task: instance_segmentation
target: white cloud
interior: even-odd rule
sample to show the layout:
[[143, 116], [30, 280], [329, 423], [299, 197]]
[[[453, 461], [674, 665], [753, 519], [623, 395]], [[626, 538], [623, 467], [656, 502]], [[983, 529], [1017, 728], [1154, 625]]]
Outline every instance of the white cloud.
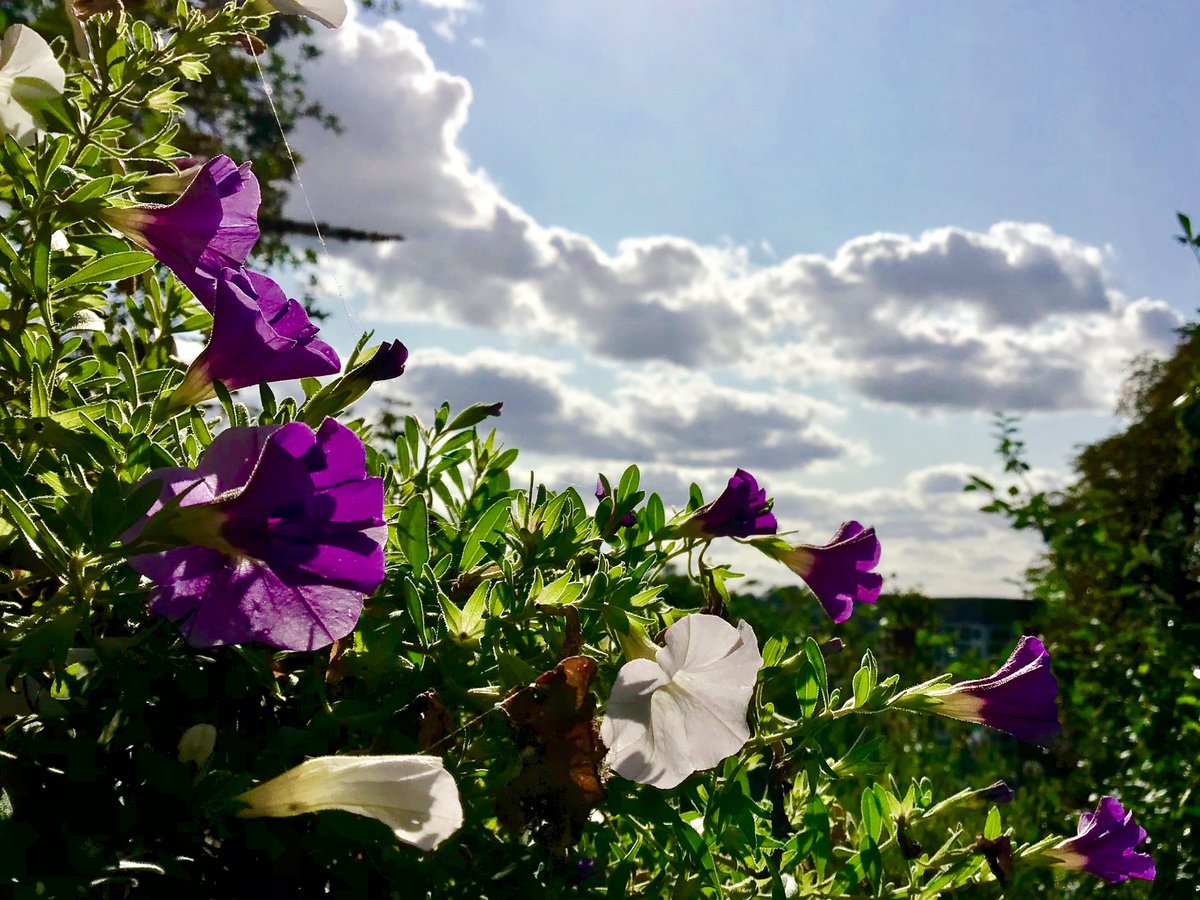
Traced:
[[[481, 5], [475, 0], [417, 0], [417, 5], [442, 13], [442, 17], [433, 24], [432, 29], [437, 36], [446, 41], [453, 43], [457, 39], [458, 31], [470, 15], [481, 12]], [[471, 42], [473, 46], [482, 46], [482, 39], [474, 38]]]
[[415, 348], [406, 375], [389, 390], [393, 396], [413, 398], [418, 410], [433, 407], [447, 399], [455, 410], [475, 402], [504, 401], [503, 415], [494, 423], [509, 444], [539, 454], [579, 459], [572, 481], [594, 480], [596, 470], [633, 463], [731, 472], [738, 466], [777, 472], [809, 471], [818, 465], [865, 459], [865, 453], [832, 431], [826, 423], [841, 416], [835, 407], [777, 388], [767, 391], [746, 391], [716, 384], [708, 376], [660, 364], [644, 370], [612, 373], [616, 388], [607, 402], [570, 383], [571, 366], [538, 357], [481, 349], [459, 356], [440, 349]]
[[[419, 318], [478, 325], [581, 345], [595, 357], [629, 362], [660, 361], [708, 371], [721, 367], [800, 386], [824, 382], [848, 384], [870, 400], [913, 407], [1031, 410], [1109, 409], [1125, 358], [1146, 349], [1167, 349], [1180, 318], [1162, 301], [1128, 298], [1112, 284], [1104, 252], [1037, 224], [1002, 222], [981, 233], [947, 226], [918, 235], [874, 234], [847, 241], [833, 256], [797, 255], [763, 266], [751, 265], [748, 248], [704, 246], [673, 235], [624, 240], [610, 255], [584, 235], [536, 222], [470, 162], [458, 143], [472, 96], [467, 81], [438, 70], [415, 32], [395, 22], [367, 24], [355, 19], [320, 38], [327, 52], [311, 66], [308, 88], [347, 128], [339, 138], [302, 124], [295, 141], [305, 152], [305, 181], [321, 218], [407, 236], [405, 243], [336, 248], [338, 278], [369, 295], [364, 315], [380, 320]], [[465, 3], [428, 0], [448, 11], [463, 11]]]

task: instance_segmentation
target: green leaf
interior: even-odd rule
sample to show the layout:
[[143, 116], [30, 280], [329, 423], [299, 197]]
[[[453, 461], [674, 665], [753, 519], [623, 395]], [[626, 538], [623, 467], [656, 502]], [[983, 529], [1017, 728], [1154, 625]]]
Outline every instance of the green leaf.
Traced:
[[458, 637], [463, 640], [477, 639], [483, 632], [483, 621], [490, 593], [491, 585], [484, 581], [475, 589], [462, 610], [457, 631]]
[[69, 195], [64, 201], [64, 205], [77, 204], [104, 196], [112, 190], [116, 177], [109, 175], [86, 182]]
[[875, 670], [867, 664], [858, 670], [853, 679], [853, 686], [854, 706], [859, 709], [865, 709], [869, 707], [872, 693], [876, 684]]
[[864, 790], [861, 800], [862, 826], [864, 831], [873, 841], [878, 842], [882, 832], [884, 817], [884, 811], [880, 802], [873, 790]]
[[401, 551], [414, 569], [418, 571], [424, 567], [430, 556], [428, 525], [428, 510], [424, 496], [419, 494], [411, 498], [401, 509], [396, 525], [397, 535]]
[[508, 448], [503, 451], [496, 457], [490, 461], [487, 468], [489, 472], [498, 472], [506, 470], [518, 458], [519, 452], [517, 448]]
[[31, 418], [42, 418], [50, 415], [49, 394], [41, 366], [37, 363], [33, 363], [31, 367], [31, 385], [30, 412]]
[[39, 297], [44, 298], [49, 295], [49, 279], [50, 247], [48, 238], [40, 238], [34, 244], [32, 250], [32, 280], [35, 294]]
[[6, 490], [0, 488], [0, 505], [7, 509], [13, 524], [24, 535], [29, 546], [40, 559], [61, 562], [67, 555], [65, 549], [53, 534], [36, 524], [42, 517], [27, 512], [21, 501]]
[[645, 505], [646, 524], [651, 534], [654, 534], [662, 529], [665, 525], [666, 519], [664, 506], [660, 496], [656, 493], [651, 493]]
[[623, 474], [620, 480], [617, 490], [617, 500], [622, 501], [628, 498], [637, 491], [640, 481], [640, 473], [637, 465], [630, 465]]
[[447, 428], [448, 431], [455, 431], [470, 428], [491, 416], [500, 416], [500, 404], [496, 403], [487, 404], [477, 403], [463, 410], [451, 420]]
[[492, 537], [502, 522], [507, 517], [510, 504], [510, 500], [506, 497], [494, 502], [483, 514], [471, 529], [467, 536], [459, 565], [460, 569], [465, 571], [473, 567], [484, 557], [485, 551], [483, 542]]
[[56, 291], [83, 284], [94, 283], [111, 283], [141, 274], [154, 265], [155, 259], [151, 254], [139, 251], [128, 251], [103, 256], [84, 266], [71, 275], [56, 284]]
[[802, 831], [797, 837], [797, 844], [802, 850], [801, 855], [809, 857], [815, 864], [819, 880], [823, 880], [827, 864], [833, 861], [834, 854], [830, 832], [830, 822], [827, 810], [819, 795], [815, 791], [802, 817]]
[[883, 867], [882, 858], [876, 840], [866, 837], [860, 845], [860, 850], [857, 860], [859, 865], [855, 868], [860, 868], [864, 879], [868, 881], [875, 892], [879, 891], [883, 875]]
[[558, 579], [540, 590], [533, 601], [540, 605], [567, 605], [572, 603], [577, 599], [584, 589], [584, 583], [571, 581], [572, 574], [568, 572]]
[[276, 399], [274, 393], [267, 382], [261, 382], [259, 386], [260, 396], [260, 403], [265, 417], [269, 418], [273, 418], [278, 408]]
[[992, 806], [989, 811], [987, 817], [984, 830], [984, 838], [988, 840], [994, 840], [1001, 835], [1002, 829], [1001, 815], [999, 810], [996, 806]]
[[443, 615], [449, 633], [456, 636], [460, 634], [462, 630], [462, 624], [463, 612], [451, 601], [449, 597], [439, 590], [437, 596]]
[[824, 705], [828, 708], [829, 702], [829, 695], [828, 680], [824, 657], [819, 646], [813, 637], [807, 637], [805, 645], [805, 652], [812, 666], [819, 690], [819, 694]]
[[629, 603], [631, 607], [638, 608], [645, 606], [656, 599], [667, 589], [667, 585], [658, 585], [642, 591], [636, 594], [630, 599]]
[[819, 683], [813, 666], [810, 660], [805, 659], [798, 674], [796, 692], [801, 708], [801, 712], [805, 719], [810, 719], [815, 715], [819, 699], [821, 695]]
[[408, 612], [417, 629], [420, 641], [423, 645], [429, 643], [429, 634], [425, 619], [424, 610], [417, 587], [411, 578], [405, 578], [402, 585], [402, 591]]

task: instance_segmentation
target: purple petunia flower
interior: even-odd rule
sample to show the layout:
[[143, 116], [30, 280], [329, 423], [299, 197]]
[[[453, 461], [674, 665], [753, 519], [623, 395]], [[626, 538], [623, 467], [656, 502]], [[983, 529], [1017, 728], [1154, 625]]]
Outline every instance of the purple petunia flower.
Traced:
[[190, 366], [183, 382], [171, 397], [171, 404], [177, 406], [193, 404], [214, 397], [213, 383], [219, 381], [230, 391], [253, 384], [331, 374], [340, 370], [340, 362], [333, 348], [316, 338], [319, 329], [311, 323], [302, 305], [286, 297], [282, 289], [268, 277], [254, 272], [225, 268], [218, 276], [213, 307], [213, 326], [209, 343]]
[[261, 199], [259, 186], [247, 162], [239, 168], [228, 156], [220, 155], [206, 163], [176, 202], [168, 206], [153, 204], [107, 209], [100, 214], [104, 221], [150, 252], [188, 287], [206, 308], [212, 311], [218, 275], [223, 268], [240, 268], [259, 237], [257, 214]]
[[1021, 740], [1032, 743], [1046, 743], [1061, 732], [1056, 701], [1058, 690], [1056, 680], [1051, 670], [1049, 654], [1040, 640], [1026, 636], [1021, 638], [1013, 653], [1000, 669], [990, 677], [958, 683], [946, 688], [929, 691], [927, 697], [937, 702], [930, 711], [955, 719], [981, 724], [1004, 731]]
[[855, 602], [874, 604], [881, 593], [882, 577], [873, 571], [881, 556], [881, 546], [873, 528], [865, 528], [855, 520], [842, 524], [830, 542], [824, 545], [801, 544], [789, 547], [781, 542], [763, 542], [755, 544], [763, 552], [782, 562], [802, 579], [814, 593], [833, 622], [840, 624], [852, 616]]
[[131, 557], [130, 565], [156, 583], [150, 606], [156, 614], [177, 622], [190, 645], [202, 647], [258, 641], [288, 650], [312, 650], [329, 644], [354, 630], [365, 595], [371, 595], [384, 579], [383, 480], [366, 476], [364, 444], [351, 430], [333, 420], [326, 420], [316, 433], [303, 423], [228, 429], [215, 439], [195, 469], [160, 469], [148, 476], [163, 482], [163, 491], [146, 519], [126, 533], [126, 542], [136, 539], [168, 545], [170, 549]]
[[743, 538], [758, 535], [771, 535], [777, 531], [778, 526], [765, 490], [760, 488], [754, 476], [742, 469], [737, 469], [724, 490], [715, 501], [705, 505], [690, 515], [676, 530], [677, 536], [700, 538], [735, 537]]
[[1151, 855], [1134, 849], [1147, 837], [1146, 831], [1134, 822], [1132, 812], [1127, 812], [1115, 798], [1105, 797], [1099, 803], [1096, 812], [1081, 815], [1076, 836], [1067, 839], [1045, 852], [1058, 859], [1057, 866], [1086, 871], [1111, 883], [1123, 882], [1131, 877], [1153, 881], [1157, 872]]

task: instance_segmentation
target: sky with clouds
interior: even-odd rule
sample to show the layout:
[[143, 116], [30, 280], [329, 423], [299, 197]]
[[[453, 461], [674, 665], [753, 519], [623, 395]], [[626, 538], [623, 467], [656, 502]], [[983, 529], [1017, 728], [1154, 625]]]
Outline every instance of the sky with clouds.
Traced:
[[[1009, 595], [1036, 545], [975, 510], [979, 500], [960, 491], [967, 474], [995, 472], [989, 419], [997, 409], [1024, 415], [1040, 486], [1062, 483], [1072, 446], [1104, 434], [1126, 361], [1140, 352], [1170, 352], [1174, 328], [1190, 315], [1195, 263], [1171, 242], [1174, 210], [1198, 198], [1196, 80], [1182, 65], [1200, 16], [1192, 6], [1061, 5], [724, 3], [418, 0], [393, 21], [362, 13], [316, 39], [324, 54], [306, 65], [307, 90], [343, 123], [340, 135], [304, 125], [292, 136], [308, 201], [319, 220], [405, 235], [404, 243], [329, 246], [315, 272], [335, 303], [325, 332], [343, 348], [364, 328], [404, 340], [413, 353], [407, 374], [387, 389], [420, 413], [441, 402], [505, 401], [499, 431], [546, 484], [590, 489], [599, 470], [614, 476], [632, 462], [669, 505], [684, 503], [691, 480], [712, 497], [738, 465], [753, 471], [775, 497], [780, 523], [804, 541], [822, 543], [849, 517], [877, 526], [892, 586], [940, 594]], [[760, 581], [787, 582], [788, 571], [734, 551], [727, 555]], [[298, 194], [289, 212], [309, 215]]]

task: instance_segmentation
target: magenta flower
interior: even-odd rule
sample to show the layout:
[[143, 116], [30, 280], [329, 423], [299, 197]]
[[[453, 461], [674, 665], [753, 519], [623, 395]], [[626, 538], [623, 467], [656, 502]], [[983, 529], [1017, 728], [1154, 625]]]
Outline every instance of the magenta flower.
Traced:
[[1147, 836], [1146, 831], [1134, 822], [1132, 812], [1127, 813], [1115, 798], [1105, 797], [1099, 803], [1096, 812], [1081, 815], [1076, 836], [1066, 839], [1046, 852], [1057, 858], [1059, 867], [1084, 870], [1111, 883], [1122, 882], [1132, 877], [1152, 881], [1156, 875], [1155, 865], [1151, 855], [1134, 850]]
[[333, 420], [326, 420], [316, 433], [303, 423], [228, 429], [215, 439], [195, 469], [160, 469], [148, 476], [163, 482], [162, 494], [146, 519], [126, 534], [125, 541], [142, 540], [168, 549], [131, 557], [131, 566], [156, 583], [150, 605], [154, 613], [179, 623], [188, 643], [200, 647], [258, 641], [288, 650], [312, 650], [329, 644], [354, 630], [365, 595], [371, 595], [384, 579], [383, 480], [366, 476], [364, 444], [352, 431]]
[[742, 538], [758, 535], [774, 535], [778, 526], [765, 490], [760, 488], [754, 476], [742, 469], [737, 469], [718, 499], [693, 512], [676, 530], [677, 536], [701, 538], [734, 537]]
[[220, 382], [230, 391], [253, 384], [331, 374], [340, 370], [340, 362], [333, 348], [316, 338], [319, 329], [311, 323], [302, 305], [288, 298], [277, 284], [266, 276], [248, 271], [225, 268], [218, 274], [213, 305], [213, 328], [208, 344], [190, 366], [183, 382], [171, 397], [171, 405], [180, 406], [196, 403], [214, 396], [213, 382]]
[[755, 546], [771, 557], [779, 560], [804, 580], [834, 623], [841, 623], [852, 616], [855, 602], [875, 604], [882, 590], [882, 577], [872, 571], [879, 562], [882, 548], [873, 528], [865, 528], [855, 520], [842, 524], [830, 542], [824, 545], [801, 544], [790, 547], [781, 541], [756, 542]]
[[994, 675], [986, 678], [962, 682], [948, 687], [929, 691], [926, 696], [937, 703], [928, 711], [959, 720], [981, 724], [1004, 731], [1021, 740], [1032, 743], [1046, 743], [1061, 732], [1056, 701], [1058, 691], [1056, 680], [1051, 670], [1049, 655], [1040, 639], [1024, 636], [1009, 658]]
[[223, 268], [240, 268], [259, 237], [257, 214], [261, 198], [259, 186], [247, 162], [238, 168], [228, 156], [220, 155], [205, 164], [177, 201], [169, 206], [150, 204], [105, 210], [100, 214], [104, 221], [150, 252], [188, 287], [206, 308], [212, 312], [217, 279]]

